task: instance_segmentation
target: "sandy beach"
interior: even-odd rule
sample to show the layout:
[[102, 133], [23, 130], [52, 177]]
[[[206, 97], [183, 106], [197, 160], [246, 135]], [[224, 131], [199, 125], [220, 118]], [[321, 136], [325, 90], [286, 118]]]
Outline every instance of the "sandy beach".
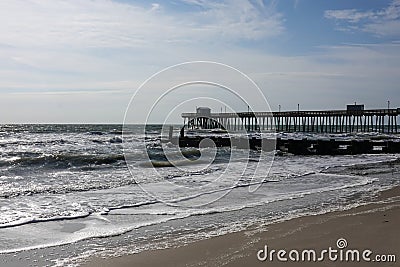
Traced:
[[[384, 255], [395, 255], [397, 261], [400, 254], [400, 230], [398, 226], [400, 222], [400, 186], [383, 192], [374, 203], [344, 211], [327, 213], [322, 215], [306, 216], [270, 225], [260, 229], [252, 229], [196, 242], [182, 247], [152, 251], [110, 259], [94, 259], [86, 265], [90, 267], [107, 266], [229, 266], [235, 267], [244, 266], [398, 266], [398, 262], [376, 262], [374, 257], [379, 254]], [[267, 245], [269, 250], [275, 249], [277, 251], [283, 249], [288, 253], [292, 250], [297, 250], [301, 252], [306, 249], [313, 249], [318, 253], [327, 248], [338, 249], [336, 242], [340, 238], [344, 238], [347, 242], [347, 247], [342, 250], [359, 250], [360, 254], [367, 249], [372, 251], [371, 256], [367, 257], [368, 262], [361, 258], [360, 262], [332, 261], [326, 256], [321, 262], [299, 262], [291, 261], [286, 253], [287, 262], [280, 262], [275, 254], [272, 260], [259, 261], [256, 254]]]

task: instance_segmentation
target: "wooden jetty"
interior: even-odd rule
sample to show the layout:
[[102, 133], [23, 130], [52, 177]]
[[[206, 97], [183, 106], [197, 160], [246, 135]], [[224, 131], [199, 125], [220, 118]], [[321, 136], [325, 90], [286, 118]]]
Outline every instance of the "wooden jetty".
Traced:
[[372, 109], [364, 110], [364, 105], [348, 105], [346, 110], [303, 111], [255, 112], [219, 113], [211, 113], [210, 108], [198, 108], [196, 113], [182, 113], [184, 124], [187, 129], [196, 129], [200, 128], [205, 129], [222, 128], [231, 131], [238, 131], [242, 130], [249, 131], [267, 131], [290, 132], [309, 132], [324, 133], [369, 132], [392, 133], [399, 133], [399, 129], [397, 119], [400, 114], [400, 108], [393, 109]]
[[280, 151], [297, 155], [344, 155], [367, 154], [396, 153], [400, 153], [400, 140], [377, 140], [359, 139], [349, 140], [327, 139], [284, 139], [280, 138], [274, 139], [270, 139], [239, 137], [215, 136], [211, 136], [207, 137], [203, 136], [187, 136], [185, 137], [176, 137], [171, 139], [172, 142], [179, 145], [179, 147], [194, 147], [199, 148], [201, 141], [206, 138], [212, 140], [216, 147], [229, 147], [241, 149], [247, 149], [269, 151], [279, 150]]

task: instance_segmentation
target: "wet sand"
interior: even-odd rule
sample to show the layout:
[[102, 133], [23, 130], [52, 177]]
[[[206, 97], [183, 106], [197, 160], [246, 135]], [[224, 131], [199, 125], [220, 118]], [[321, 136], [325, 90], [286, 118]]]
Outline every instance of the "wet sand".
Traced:
[[[400, 186], [383, 192], [374, 203], [344, 211], [303, 217], [270, 225], [263, 227], [259, 227], [196, 242], [180, 247], [161, 250], [149, 251], [115, 258], [105, 259], [94, 258], [84, 266], [90, 267], [109, 266], [136, 266], [140, 267], [155, 266], [229, 266], [233, 267], [250, 266], [400, 266]], [[359, 262], [331, 261], [326, 253], [322, 262], [295, 262], [290, 260], [286, 253], [287, 262], [279, 262], [275, 253], [272, 260], [261, 261], [257, 259], [257, 253], [267, 245], [269, 250], [275, 249], [277, 251], [284, 248], [288, 253], [292, 250], [296, 249], [301, 252], [306, 249], [316, 250], [318, 259], [321, 251], [330, 247], [338, 249], [336, 242], [340, 238], [346, 239], [348, 246], [341, 251], [359, 249], [361, 258], [364, 250], [369, 249], [373, 253], [367, 258], [374, 260], [377, 254], [395, 255], [397, 262], [367, 262], [363, 260]]]

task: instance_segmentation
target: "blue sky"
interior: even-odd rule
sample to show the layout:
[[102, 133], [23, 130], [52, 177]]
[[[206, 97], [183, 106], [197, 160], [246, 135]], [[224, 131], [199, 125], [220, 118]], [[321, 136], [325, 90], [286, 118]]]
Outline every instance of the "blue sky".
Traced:
[[[389, 98], [392, 106], [400, 106], [400, 0], [357, 0], [313, 1], [309, 0], [253, 1], [218, 1], [196, 0], [153, 1], [107, 0], [80, 1], [42, 0], [3, 0], [0, 4], [0, 123], [121, 123], [132, 94], [151, 75], [171, 65], [194, 60], [203, 60], [221, 62], [242, 71], [255, 81], [265, 95], [272, 110], [281, 105], [283, 110], [295, 110], [298, 104], [304, 109], [339, 109], [355, 101], [366, 104], [367, 108], [384, 107]], [[163, 92], [149, 87], [144, 95], [156, 95]], [[198, 97], [202, 89], [198, 88], [187, 94], [189, 98]], [[142, 112], [136, 112], [140, 115], [132, 115], [135, 122], [143, 122]], [[215, 95], [224, 101], [222, 93], [215, 90]], [[254, 99], [258, 95], [248, 92], [247, 98]], [[244, 110], [243, 106], [232, 106], [235, 111]], [[213, 92], [206, 91], [208, 96], [212, 96]], [[160, 115], [155, 121], [164, 120]]]

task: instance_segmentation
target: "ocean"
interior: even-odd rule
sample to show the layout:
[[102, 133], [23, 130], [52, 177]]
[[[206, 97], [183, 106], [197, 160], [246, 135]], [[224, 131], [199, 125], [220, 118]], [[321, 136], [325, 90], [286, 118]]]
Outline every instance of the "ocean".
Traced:
[[[150, 249], [172, 247], [202, 239], [302, 216], [346, 209], [372, 201], [378, 192], [399, 185], [399, 178], [387, 174], [387, 169], [378, 170], [380, 165], [398, 160], [399, 155], [389, 154], [330, 156], [298, 156], [282, 153], [253, 151], [225, 148], [182, 149], [182, 153], [176, 153], [172, 144], [162, 142], [162, 127], [158, 125], [142, 126], [132, 125], [123, 129], [122, 125], [0, 125], [0, 266], [20, 266], [21, 261], [33, 266], [77, 266], [92, 256], [105, 257], [135, 253]], [[348, 134], [324, 135], [297, 133], [277, 133], [281, 138], [399, 138], [375, 133], [352, 135]], [[349, 171], [355, 166], [361, 166], [356, 173]], [[373, 169], [374, 175], [366, 175]], [[175, 127], [175, 136], [180, 131]]]

